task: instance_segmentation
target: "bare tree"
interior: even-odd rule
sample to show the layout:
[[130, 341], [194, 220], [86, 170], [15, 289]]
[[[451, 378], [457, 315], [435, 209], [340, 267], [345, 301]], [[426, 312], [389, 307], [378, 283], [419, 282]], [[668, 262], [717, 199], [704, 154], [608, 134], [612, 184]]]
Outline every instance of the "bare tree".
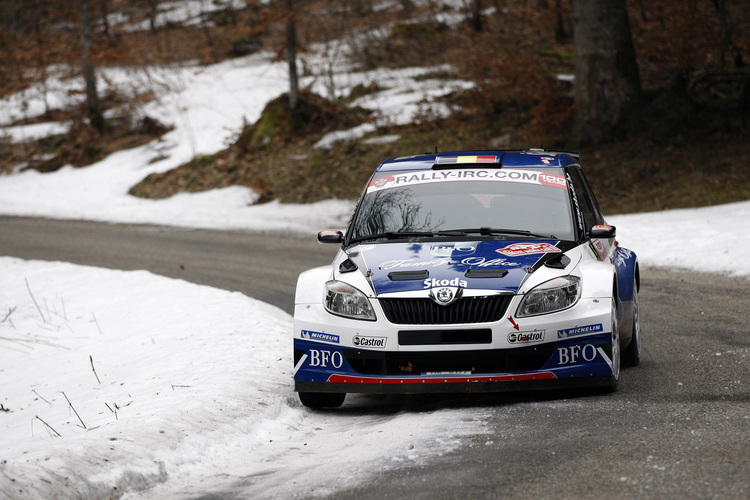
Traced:
[[482, 0], [472, 0], [471, 5], [469, 9], [469, 13], [468, 20], [470, 27], [476, 32], [483, 32], [482, 11], [483, 7], [482, 4]]
[[88, 111], [92, 126], [101, 133], [104, 129], [105, 123], [98, 95], [96, 74], [94, 62], [91, 59], [92, 36], [91, 21], [91, 13], [89, 0], [81, 0], [80, 5], [80, 28], [82, 48], [82, 70], [86, 88], [87, 102]]
[[147, 0], [149, 9], [149, 24], [152, 35], [157, 32], [156, 20], [158, 12], [158, 0]]
[[290, 88], [289, 91], [289, 108], [293, 111], [297, 109], [299, 98], [299, 87], [296, 60], [296, 29], [293, 6], [293, 0], [286, 0], [287, 18], [287, 55], [289, 71]]
[[745, 66], [742, 56], [742, 50], [735, 44], [733, 31], [734, 29], [728, 3], [726, 0], [712, 0], [719, 17], [722, 43], [720, 61], [723, 71], [725, 68], [727, 56], [731, 56], [736, 67], [741, 68]]
[[625, 0], [573, 0], [574, 45], [575, 49], [575, 115], [571, 139], [580, 144], [591, 143], [596, 144], [610, 139], [618, 129], [635, 116], [636, 109], [642, 98], [639, 74]]

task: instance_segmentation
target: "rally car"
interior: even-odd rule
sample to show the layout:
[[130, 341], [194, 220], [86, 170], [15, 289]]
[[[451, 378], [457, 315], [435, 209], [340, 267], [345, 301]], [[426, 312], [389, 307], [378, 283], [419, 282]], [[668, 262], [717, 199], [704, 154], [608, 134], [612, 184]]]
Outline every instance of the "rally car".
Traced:
[[308, 407], [339, 407], [348, 393], [386, 393], [480, 392], [573, 387], [603, 387], [616, 390], [622, 363], [638, 365], [641, 349], [638, 301], [640, 278], [636, 254], [618, 245], [614, 227], [607, 224], [581, 168], [579, 154], [531, 149], [519, 151], [482, 151], [429, 154], [389, 159], [376, 169], [359, 200], [346, 231], [322, 231], [317, 240], [342, 246], [331, 265], [302, 272], [297, 283], [294, 316], [294, 380], [301, 402]]

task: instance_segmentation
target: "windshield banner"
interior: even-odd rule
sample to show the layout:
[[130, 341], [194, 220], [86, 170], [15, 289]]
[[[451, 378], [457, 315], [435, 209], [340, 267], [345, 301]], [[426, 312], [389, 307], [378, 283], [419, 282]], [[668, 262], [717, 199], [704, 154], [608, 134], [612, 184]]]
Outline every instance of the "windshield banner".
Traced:
[[387, 189], [409, 186], [420, 184], [463, 181], [482, 181], [509, 182], [540, 185], [566, 189], [567, 185], [565, 177], [561, 175], [544, 172], [515, 169], [473, 169], [466, 169], [425, 171], [387, 176], [372, 180], [367, 189], [367, 194]]

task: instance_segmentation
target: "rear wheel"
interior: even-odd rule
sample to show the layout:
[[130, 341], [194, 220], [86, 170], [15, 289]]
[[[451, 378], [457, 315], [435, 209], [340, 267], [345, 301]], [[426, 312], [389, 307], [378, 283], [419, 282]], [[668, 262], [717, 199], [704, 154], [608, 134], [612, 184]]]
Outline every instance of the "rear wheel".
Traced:
[[631, 340], [628, 346], [623, 351], [622, 356], [624, 364], [628, 366], [636, 366], [640, 364], [641, 358], [641, 335], [639, 317], [638, 294], [638, 283], [634, 279], [633, 290], [633, 301], [632, 324], [632, 329]]
[[337, 408], [342, 405], [346, 397], [346, 393], [325, 393], [303, 392], [298, 393], [301, 402], [303, 405], [311, 408]]

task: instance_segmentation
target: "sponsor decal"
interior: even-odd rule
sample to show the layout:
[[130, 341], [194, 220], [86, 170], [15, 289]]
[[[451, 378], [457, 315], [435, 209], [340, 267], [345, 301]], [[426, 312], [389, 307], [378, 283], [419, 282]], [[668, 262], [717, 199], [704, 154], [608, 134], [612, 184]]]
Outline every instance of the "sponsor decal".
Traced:
[[421, 376], [438, 376], [459, 375], [468, 376], [472, 374], [472, 371], [433, 371], [429, 372], [421, 372]]
[[569, 184], [569, 190], [574, 206], [579, 230], [582, 231], [584, 230], [583, 218], [577, 196], [570, 177], [566, 172], [566, 177]]
[[561, 175], [554, 174], [540, 173], [539, 179], [541, 184], [547, 186], [562, 188], [566, 188], [567, 187], [565, 178]]
[[508, 319], [511, 323], [512, 324], [514, 329], [516, 330], [520, 330], [520, 328], [519, 326], [512, 317], [513, 316], [509, 316]]
[[598, 254], [601, 256], [601, 260], [602, 260], [606, 259], [607, 255], [607, 250], [605, 246], [602, 241], [603, 240], [597, 239], [593, 241], [594, 245]]
[[524, 343], [533, 343], [540, 342], [544, 341], [545, 335], [545, 330], [529, 332], [522, 332], [518, 333], [514, 332], [509, 334], [507, 338], [509, 343], [513, 344]]
[[353, 345], [358, 347], [381, 348], [385, 348], [387, 340], [387, 337], [373, 337], [355, 336], [352, 340]]
[[558, 348], [558, 364], [561, 365], [577, 364], [583, 362], [592, 362], [596, 358], [597, 352], [597, 348], [592, 344], [587, 344], [583, 345], [575, 345]]
[[475, 163], [496, 163], [497, 159], [497, 156], [481, 155], [477, 155], [473, 156], [469, 155], [462, 155], [464, 156], [444, 157], [437, 157], [437, 164], [452, 164]]
[[312, 367], [328, 368], [330, 367], [338, 369], [343, 366], [344, 358], [341, 352], [337, 351], [320, 350], [316, 349], [309, 349], [309, 366]]
[[557, 160], [555, 157], [551, 157], [547, 156], [548, 157], [543, 156], [541, 158], [540, 156], [540, 161], [545, 164], [552, 164], [557, 162]]
[[600, 324], [590, 325], [559, 330], [558, 331], [558, 338], [566, 338], [574, 336], [587, 334], [591, 333], [602, 332], [603, 330], [603, 326], [600, 322]]
[[600, 261], [602, 260], [602, 258], [593, 244], [594, 243], [589, 243], [588, 247], [592, 253], [595, 258]]
[[340, 338], [338, 335], [326, 334], [326, 333], [310, 331], [306, 330], [301, 330], [301, 338], [308, 340], [315, 340], [339, 344]]
[[616, 255], [616, 266], [620, 267], [624, 266], [628, 260], [632, 258], [633, 254], [631, 250], [620, 247], [619, 246]]
[[489, 259], [489, 260], [484, 257], [469, 257], [461, 261], [462, 264], [469, 266], [482, 268], [487, 267], [519, 267], [523, 264], [516, 262], [512, 262], [505, 258]]
[[517, 243], [508, 246], [501, 249], [497, 249], [496, 252], [501, 253], [510, 257], [515, 257], [524, 255], [546, 253], [563, 253], [560, 249], [555, 246], [548, 243]]
[[430, 246], [430, 254], [436, 257], [451, 257], [454, 253], [466, 255], [474, 253], [477, 248], [477, 242], [464, 242], [466, 243], [444, 244], [435, 243]]
[[421, 267], [437, 267], [451, 263], [451, 259], [447, 257], [445, 258], [438, 258], [427, 261], [416, 261], [408, 259], [386, 261], [379, 264], [378, 268], [384, 270], [388, 270], [396, 268]]
[[448, 286], [464, 288], [468, 287], [468, 281], [460, 279], [456, 277], [450, 280], [446, 279], [442, 279], [429, 278], [423, 281], [424, 287], [425, 289], [441, 287], [450, 287]]
[[[438, 267], [457, 263], [449, 257], [443, 257], [425, 261], [416, 261], [408, 259], [384, 261], [377, 266], [382, 270], [389, 270], [397, 268], [426, 267]], [[461, 260], [460, 263], [467, 266], [480, 267], [518, 267], [523, 264], [511, 261], [505, 258], [487, 259], [484, 257], [468, 257]], [[531, 253], [541, 253], [539, 252], [528, 252]], [[557, 249], [558, 253], [561, 250]]]
[[462, 170], [441, 170], [410, 173], [393, 176], [388, 176], [372, 180], [367, 189], [367, 194], [385, 189], [429, 183], [471, 181], [483, 181], [510, 182], [539, 185], [566, 189], [565, 179], [561, 175], [514, 169], [464, 169]]
[[382, 189], [391, 184], [395, 182], [395, 178], [392, 176], [387, 176], [371, 181], [370, 186], [369, 184], [368, 190], [369, 192], [369, 188]]

